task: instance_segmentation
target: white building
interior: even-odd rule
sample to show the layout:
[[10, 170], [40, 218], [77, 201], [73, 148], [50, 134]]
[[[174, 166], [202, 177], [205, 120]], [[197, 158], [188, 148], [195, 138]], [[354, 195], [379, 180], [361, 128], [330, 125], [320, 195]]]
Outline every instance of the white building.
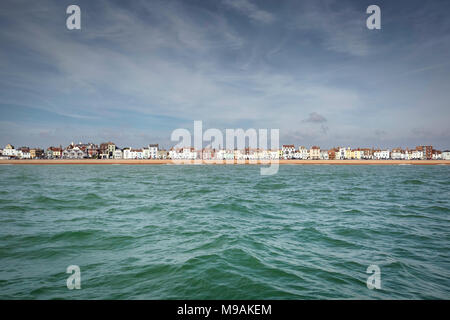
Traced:
[[378, 150], [374, 151], [374, 158], [378, 160], [383, 160], [390, 159], [390, 152], [387, 148], [387, 150]]
[[435, 160], [441, 160], [442, 158], [442, 153], [440, 151], [436, 151], [432, 153], [432, 159]]
[[328, 150], [320, 150], [320, 160], [328, 160], [329, 158]]
[[17, 157], [23, 159], [31, 159], [31, 154], [29, 148], [25, 147], [23, 147], [17, 150]]
[[302, 146], [300, 146], [298, 150], [300, 156], [299, 159], [307, 160], [309, 157], [309, 151], [306, 147]]
[[169, 158], [175, 160], [193, 160], [198, 159], [198, 154], [196, 150], [192, 147], [184, 147], [180, 149], [174, 149], [172, 148], [169, 152]]
[[10, 157], [17, 157], [18, 155], [18, 153], [16, 149], [10, 144], [7, 144], [3, 150], [3, 156]]
[[283, 159], [292, 159], [294, 157], [295, 151], [295, 146], [293, 145], [282, 145], [282, 155]]
[[149, 144], [148, 148], [149, 150], [149, 158], [152, 159], [157, 159], [158, 157], [158, 153], [159, 145], [157, 144]]
[[146, 147], [142, 148], [142, 155], [144, 159], [150, 159], [150, 152], [149, 148], [144, 148]]
[[218, 160], [225, 160], [225, 158], [226, 150], [222, 149], [219, 149], [215, 154], [215, 159]]
[[69, 148], [65, 149], [62, 154], [62, 158], [69, 159], [82, 159], [88, 156], [87, 155], [83, 150], [82, 151], [79, 147], [75, 146], [77, 147]]
[[141, 149], [123, 148], [123, 159], [143, 159], [143, 150]]
[[181, 156], [182, 151], [181, 149], [177, 149], [171, 148], [169, 151], [169, 158], [173, 160], [177, 160], [182, 158], [181, 157], [180, 154]]
[[232, 159], [241, 160], [245, 160], [245, 154], [240, 151], [242, 150], [236, 150], [238, 149], [234, 150], [233, 149], [234, 158]]
[[424, 157], [423, 151], [419, 150], [415, 149], [417, 150], [412, 150], [411, 159], [418, 160], [422, 160]]
[[198, 154], [196, 150], [192, 147], [184, 147], [183, 150], [183, 159], [192, 160], [198, 159], [197, 158]]
[[113, 154], [114, 159], [123, 159], [123, 153], [121, 149], [117, 148], [116, 148]]
[[320, 158], [320, 147], [316, 146], [312, 146], [310, 149], [309, 154], [309, 159], [314, 160], [319, 160]]
[[279, 151], [277, 150], [269, 150], [270, 161], [271, 160], [279, 160], [280, 156], [279, 158]]
[[403, 156], [404, 158], [402, 159], [407, 160], [412, 160], [412, 153], [413, 151], [408, 149], [407, 147], [406, 150], [404, 152], [404, 156]]
[[158, 157], [158, 144], [149, 144], [147, 148], [143, 148], [142, 150], [144, 159], [157, 159]]
[[450, 150], [446, 150], [442, 152], [441, 157], [444, 160], [450, 160]]
[[339, 147], [339, 151], [335, 153], [335, 159], [338, 160], [344, 160], [346, 157], [346, 148], [344, 147]]
[[391, 153], [391, 158], [394, 160], [404, 160], [405, 158], [405, 152], [400, 148], [395, 148], [397, 149], [393, 149]]
[[216, 152], [215, 157], [216, 160], [234, 160], [234, 150], [221, 149]]

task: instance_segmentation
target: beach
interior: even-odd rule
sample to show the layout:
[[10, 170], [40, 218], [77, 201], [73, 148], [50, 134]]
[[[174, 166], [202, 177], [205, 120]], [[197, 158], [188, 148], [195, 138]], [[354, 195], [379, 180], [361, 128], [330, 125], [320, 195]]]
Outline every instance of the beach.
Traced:
[[[19, 160], [0, 160], [0, 164], [25, 165], [111, 165], [115, 164], [120, 165], [182, 165], [219, 165], [224, 164], [267, 165], [271, 164], [271, 160], [182, 160], [174, 160], [166, 159], [162, 160], [146, 159], [134, 159], [132, 160], [114, 159], [30, 159], [23, 159]], [[280, 165], [450, 165], [450, 160], [277, 160], [272, 160], [274, 165], [277, 161]]]

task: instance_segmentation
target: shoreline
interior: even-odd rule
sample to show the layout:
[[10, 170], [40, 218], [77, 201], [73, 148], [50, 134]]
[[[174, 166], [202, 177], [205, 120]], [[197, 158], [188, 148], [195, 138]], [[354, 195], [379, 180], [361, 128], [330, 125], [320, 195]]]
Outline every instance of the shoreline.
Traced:
[[450, 165], [450, 160], [280, 160], [276, 161], [266, 160], [193, 160], [154, 160], [152, 159], [138, 160], [100, 159], [53, 159], [55, 160], [41, 159], [35, 160], [29, 159], [21, 160], [0, 160], [0, 164], [19, 165], [111, 165], [115, 164], [128, 165], [234, 165], [268, 165], [277, 163], [281, 165]]

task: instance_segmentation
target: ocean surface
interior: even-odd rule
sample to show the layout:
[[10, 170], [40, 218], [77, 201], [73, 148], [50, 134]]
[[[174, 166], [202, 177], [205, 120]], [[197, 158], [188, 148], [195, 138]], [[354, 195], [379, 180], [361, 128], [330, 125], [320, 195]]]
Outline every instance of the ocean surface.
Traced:
[[[274, 176], [260, 176], [258, 166], [233, 165], [225, 166], [185, 165], [71, 165], [24, 166], [0, 165], [0, 299], [441, 299], [450, 299], [450, 166], [338, 166], [284, 165]], [[69, 290], [66, 285], [68, 265], [78, 265], [81, 271], [81, 290]], [[368, 290], [366, 282], [370, 274], [365, 272], [371, 264], [380, 267], [381, 289]]]

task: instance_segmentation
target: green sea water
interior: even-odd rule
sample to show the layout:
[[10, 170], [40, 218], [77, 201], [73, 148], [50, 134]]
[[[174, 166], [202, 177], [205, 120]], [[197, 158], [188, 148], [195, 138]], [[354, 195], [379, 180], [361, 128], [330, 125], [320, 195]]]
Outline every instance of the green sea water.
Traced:
[[[340, 299], [450, 299], [450, 166], [281, 166], [277, 175], [261, 177], [258, 166], [95, 165], [27, 166], [0, 165], [0, 299]], [[69, 290], [66, 285], [68, 265], [78, 265], [81, 270], [81, 290]], [[381, 289], [368, 290], [366, 283], [368, 265], [378, 265], [381, 271]]]

